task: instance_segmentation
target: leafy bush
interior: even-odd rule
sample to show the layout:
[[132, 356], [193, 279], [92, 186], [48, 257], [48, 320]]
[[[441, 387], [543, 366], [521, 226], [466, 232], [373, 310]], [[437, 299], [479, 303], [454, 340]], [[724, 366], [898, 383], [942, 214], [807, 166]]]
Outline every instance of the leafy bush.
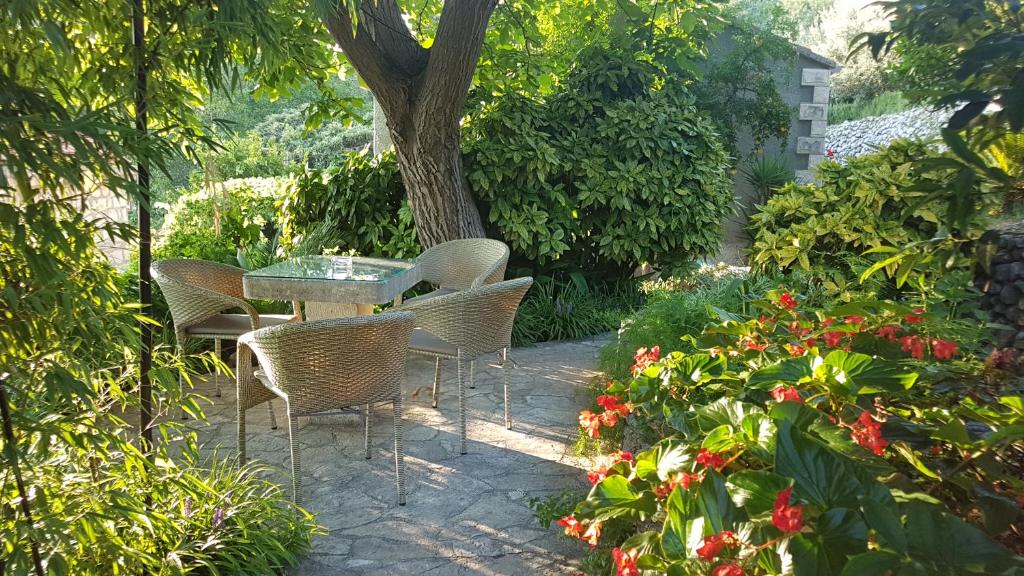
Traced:
[[[581, 427], [595, 438], [627, 421], [656, 431], [665, 438], [637, 454], [617, 451], [600, 458], [588, 476], [594, 488], [560, 523], [566, 534], [603, 547], [619, 574], [815, 574], [929, 573], [1016, 574], [1024, 561], [993, 540], [1021, 517], [1014, 499], [1022, 490], [1013, 464], [1024, 437], [1016, 423], [1024, 422], [1024, 399], [992, 389], [983, 401], [976, 394], [979, 363], [963, 356], [963, 348], [933, 331], [946, 325], [930, 311], [877, 301], [804, 312], [799, 299], [787, 292], [753, 303], [757, 316], [722, 314], [724, 321], [703, 330], [690, 353], [638, 349], [630, 377], [609, 383], [596, 411], [580, 412]], [[610, 535], [626, 528], [635, 534], [624, 540]]]
[[[945, 185], [945, 172], [920, 172], [916, 167], [926, 158], [937, 164], [948, 156], [921, 142], [898, 141], [877, 153], [851, 159], [844, 165], [829, 161], [820, 164], [818, 170], [819, 185], [790, 184], [779, 190], [751, 220], [750, 227], [756, 238], [752, 247], [752, 264], [765, 271], [814, 270], [831, 290], [840, 293], [868, 267], [885, 260], [877, 254], [862, 256], [868, 250], [903, 246], [932, 238], [941, 232], [941, 204], [928, 201], [928, 188]], [[932, 284], [943, 270], [928, 266], [916, 267], [912, 265], [898, 268], [900, 276], [920, 275], [918, 279]], [[969, 233], [979, 234], [983, 226], [979, 223], [972, 223]], [[896, 265], [887, 265], [888, 272], [897, 273]]]
[[911, 107], [910, 102], [899, 92], [884, 92], [865, 100], [856, 100], [845, 102], [833, 102], [829, 107], [829, 123], [834, 124], [905, 111]]
[[332, 120], [325, 122], [315, 129], [307, 131], [305, 124], [307, 114], [301, 109], [297, 108], [277, 113], [267, 117], [255, 127], [254, 131], [265, 140], [275, 143], [286, 151], [288, 161], [297, 165], [303, 165], [316, 169], [324, 169], [342, 164], [345, 160], [345, 152], [362, 148], [373, 142], [373, 127], [367, 123], [346, 126], [341, 120]]
[[262, 138], [257, 134], [251, 132], [243, 136], [236, 136], [229, 139], [223, 144], [222, 148], [208, 154], [203, 159], [202, 173], [194, 173], [189, 180], [196, 181], [222, 182], [226, 180], [242, 178], [284, 176], [296, 169], [297, 163], [286, 158], [287, 152], [284, 147], [272, 140]]
[[237, 265], [237, 253], [239, 249], [258, 241], [264, 232], [270, 237], [276, 229], [276, 204], [281, 184], [276, 178], [249, 178], [232, 180], [182, 195], [168, 209], [167, 215], [158, 236], [159, 241], [154, 252], [155, 259], [178, 258], [196, 258]]
[[518, 261], [537, 270], [553, 267], [587, 270], [607, 279], [627, 278], [636, 266], [645, 262], [665, 270], [679, 269], [717, 249], [722, 219], [732, 207], [729, 160], [709, 120], [699, 114], [681, 85], [652, 86], [653, 66], [608, 52], [589, 52], [567, 80], [563, 89], [540, 101], [513, 94], [492, 101], [466, 123], [464, 138], [467, 177], [477, 199], [482, 203], [493, 236], [505, 239]]
[[388, 152], [377, 158], [367, 151], [345, 153], [339, 166], [325, 170], [310, 169], [289, 179], [284, 185], [281, 209], [283, 234], [288, 243], [322, 225], [333, 230], [342, 250], [353, 250], [361, 255], [406, 258], [415, 256], [420, 250], [394, 152]]

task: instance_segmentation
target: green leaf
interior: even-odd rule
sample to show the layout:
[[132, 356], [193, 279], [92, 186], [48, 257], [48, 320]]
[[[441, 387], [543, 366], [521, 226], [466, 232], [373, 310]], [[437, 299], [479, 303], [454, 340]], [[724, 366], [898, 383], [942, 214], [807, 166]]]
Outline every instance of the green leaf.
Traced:
[[860, 498], [861, 505], [868, 527], [876, 531], [879, 545], [902, 553], [907, 550], [907, 543], [903, 525], [896, 513], [895, 507], [889, 503], [885, 503], [869, 498]]
[[897, 554], [887, 551], [874, 550], [854, 556], [847, 562], [839, 576], [852, 576], [881, 575], [895, 573], [901, 562], [901, 557]]
[[786, 359], [752, 372], [747, 382], [747, 387], [758, 389], [770, 389], [780, 385], [794, 385], [813, 377], [813, 371], [811, 363], [812, 356], [805, 356], [800, 358]]
[[671, 492], [665, 504], [666, 517], [661, 534], [663, 549], [667, 558], [671, 560], [684, 559], [688, 556], [687, 549], [687, 528], [688, 520], [693, 516], [692, 500], [684, 497], [684, 491], [678, 487]]
[[848, 557], [865, 552], [867, 547], [867, 528], [858, 514], [852, 510], [844, 508], [832, 508], [818, 518], [816, 528], [813, 534], [802, 533], [791, 540], [788, 549], [793, 558], [795, 575], [838, 575], [842, 570]]
[[743, 508], [751, 519], [763, 514], [770, 514], [773, 510], [775, 501], [779, 492], [792, 484], [791, 480], [773, 472], [762, 470], [744, 470], [729, 475], [726, 484], [733, 503], [738, 507]]
[[900, 363], [872, 357], [864, 354], [847, 352], [843, 350], [834, 350], [825, 357], [824, 364], [828, 377], [828, 386], [833, 392], [849, 396], [854, 396], [862, 394], [872, 394], [884, 391], [899, 392], [911, 388], [919, 375]]
[[734, 523], [737, 519], [737, 511], [733, 504], [721, 474], [713, 470], [708, 469], [697, 493], [697, 502], [698, 508], [705, 521], [706, 525], [711, 527], [713, 533], [718, 533], [726, 529], [732, 529]]
[[579, 505], [579, 518], [596, 521], [605, 521], [612, 518], [624, 517], [636, 520], [644, 520], [656, 511], [657, 506], [653, 493], [648, 491], [636, 492], [625, 477], [620, 475], [616, 475], [607, 477], [595, 486], [586, 500]]

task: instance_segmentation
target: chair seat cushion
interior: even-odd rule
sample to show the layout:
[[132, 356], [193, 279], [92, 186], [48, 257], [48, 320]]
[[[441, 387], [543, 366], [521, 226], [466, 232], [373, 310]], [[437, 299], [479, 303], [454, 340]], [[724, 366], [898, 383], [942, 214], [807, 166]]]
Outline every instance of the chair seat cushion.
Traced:
[[[252, 330], [250, 318], [247, 314], [219, 314], [189, 327], [186, 332], [193, 335], [235, 337], [240, 336]], [[260, 319], [260, 328], [279, 325], [293, 320], [295, 316], [288, 314], [261, 314]]]
[[410, 346], [410, 350], [415, 351], [454, 357], [457, 356], [458, 351], [457, 347], [447, 342], [425, 330], [418, 328], [412, 332]]
[[453, 293], [459, 291], [451, 288], [439, 288], [431, 292], [411, 298], [405, 299], [404, 298], [403, 303], [414, 302], [431, 299], [436, 297]]

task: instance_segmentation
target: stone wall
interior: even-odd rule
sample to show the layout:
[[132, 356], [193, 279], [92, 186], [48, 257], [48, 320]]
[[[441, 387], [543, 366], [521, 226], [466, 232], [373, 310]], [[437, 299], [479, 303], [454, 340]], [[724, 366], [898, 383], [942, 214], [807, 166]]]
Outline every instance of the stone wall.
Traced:
[[993, 322], [1008, 326], [995, 332], [998, 347], [1013, 347], [1024, 351], [1024, 222], [998, 229], [998, 237], [996, 241], [996, 251], [992, 259], [988, 272], [979, 267], [975, 275], [975, 286], [983, 292], [981, 307], [988, 311]]
[[926, 108], [915, 108], [902, 112], [861, 119], [828, 126], [825, 131], [825, 142], [826, 150], [830, 149], [837, 160], [841, 161], [847, 158], [868, 154], [879, 148], [884, 147], [894, 140], [901, 138], [920, 139], [937, 135], [951, 113], [942, 111], [933, 111]]

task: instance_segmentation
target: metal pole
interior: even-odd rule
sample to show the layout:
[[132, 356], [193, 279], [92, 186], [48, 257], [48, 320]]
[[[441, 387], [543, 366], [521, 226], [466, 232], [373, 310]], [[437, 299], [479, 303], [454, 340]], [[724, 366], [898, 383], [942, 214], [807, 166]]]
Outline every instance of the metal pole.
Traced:
[[[149, 317], [152, 305], [151, 282], [150, 181], [147, 155], [143, 153], [138, 159], [137, 170], [137, 182], [139, 189], [139, 294], [142, 315]], [[140, 140], [145, 140], [148, 129], [147, 109], [148, 105], [148, 68], [146, 55], [143, 0], [133, 0], [132, 11], [133, 44], [135, 56], [135, 126]], [[143, 450], [150, 451], [153, 445], [152, 420], [152, 391], [149, 373], [152, 367], [152, 325], [140, 321], [141, 346], [140, 355], [140, 428]]]

